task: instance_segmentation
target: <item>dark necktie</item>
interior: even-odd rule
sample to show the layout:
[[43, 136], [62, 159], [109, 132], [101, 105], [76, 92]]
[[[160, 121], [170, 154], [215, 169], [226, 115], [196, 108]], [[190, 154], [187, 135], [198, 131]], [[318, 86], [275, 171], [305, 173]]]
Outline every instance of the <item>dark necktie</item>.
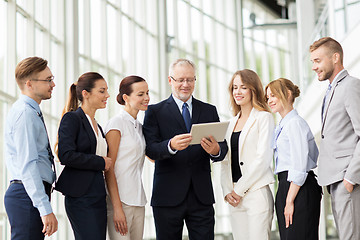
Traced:
[[190, 113], [188, 109], [188, 104], [186, 103], [184, 103], [182, 107], [182, 115], [188, 132], [189, 132], [191, 127], [191, 120]]
[[[50, 144], [48, 135], [46, 127], [42, 113], [41, 111], [39, 114], [38, 112], [38, 115], [42, 121], [44, 125], [47, 136], [48, 141], [47, 152], [48, 150], [49, 159], [53, 167], [54, 173], [55, 171], [55, 177], [56, 175], [56, 171], [54, 161], [54, 156], [53, 156]], [[56, 177], [55, 178], [56, 180]]]

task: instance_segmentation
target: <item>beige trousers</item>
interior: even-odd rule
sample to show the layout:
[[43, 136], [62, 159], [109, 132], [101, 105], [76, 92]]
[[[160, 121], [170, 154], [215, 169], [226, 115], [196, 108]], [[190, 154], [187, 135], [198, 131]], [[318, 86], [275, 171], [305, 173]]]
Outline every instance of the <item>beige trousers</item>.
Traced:
[[123, 237], [119, 232], [116, 232], [113, 219], [113, 207], [110, 199], [107, 195], [107, 239], [112, 240], [143, 240], [144, 225], [145, 211], [145, 207], [134, 206], [130, 206], [124, 203], [122, 203], [123, 210], [125, 215], [128, 229], [128, 233]]

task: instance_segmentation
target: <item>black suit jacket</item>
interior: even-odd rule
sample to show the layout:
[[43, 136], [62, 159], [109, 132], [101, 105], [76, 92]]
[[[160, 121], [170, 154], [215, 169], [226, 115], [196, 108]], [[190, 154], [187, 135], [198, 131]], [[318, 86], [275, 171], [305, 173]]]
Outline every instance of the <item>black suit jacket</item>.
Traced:
[[[146, 155], [155, 161], [155, 167], [152, 197], [151, 202], [151, 206], [175, 206], [181, 203], [185, 198], [189, 189], [191, 183], [199, 200], [206, 205], [210, 205], [215, 202], [214, 197], [211, 180], [210, 155], [199, 145], [191, 145], [187, 148], [173, 155], [168, 152], [168, 141], [176, 135], [187, 133], [187, 130], [181, 114], [172, 96], [171, 95], [168, 99], [154, 105], [149, 106], [145, 114], [143, 129], [146, 142]], [[192, 123], [199, 123], [218, 122], [219, 118], [217, 112], [216, 107], [193, 98], [192, 103]], [[211, 160], [215, 161], [221, 161], [226, 154], [228, 149], [225, 141], [220, 143], [221, 152], [220, 156]]]
[[[96, 136], [85, 114], [81, 108], [79, 108], [75, 111], [66, 113], [61, 120], [58, 132], [58, 156], [61, 164], [65, 166], [56, 184], [55, 189], [66, 195], [74, 197], [79, 197], [85, 194], [91, 185], [96, 174], [101, 174], [105, 167], [105, 162], [103, 158], [95, 154], [96, 152]], [[100, 126], [98, 125], [101, 133], [104, 137], [104, 134]]]

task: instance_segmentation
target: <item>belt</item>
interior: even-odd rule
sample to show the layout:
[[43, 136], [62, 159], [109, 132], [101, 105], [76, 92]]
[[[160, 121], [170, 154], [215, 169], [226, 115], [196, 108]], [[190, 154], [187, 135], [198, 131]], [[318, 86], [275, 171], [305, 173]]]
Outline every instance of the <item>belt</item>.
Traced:
[[[49, 183], [45, 181], [43, 181], [43, 183], [45, 190], [46, 194], [50, 197], [51, 192], [52, 194], [53, 189], [52, 184]], [[10, 185], [15, 184], [23, 184], [21, 180], [11, 180], [10, 183]]]
[[11, 180], [10, 182], [10, 186], [12, 184], [22, 184], [22, 181], [20, 180]]

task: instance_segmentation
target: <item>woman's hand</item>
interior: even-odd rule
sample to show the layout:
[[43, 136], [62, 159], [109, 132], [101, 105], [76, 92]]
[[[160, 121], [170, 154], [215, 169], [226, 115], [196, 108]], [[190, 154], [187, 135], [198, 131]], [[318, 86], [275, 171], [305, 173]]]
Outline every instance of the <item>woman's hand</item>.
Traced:
[[285, 223], [287, 229], [292, 223], [294, 210], [294, 202], [287, 202], [285, 207], [284, 209]]
[[231, 206], [236, 207], [237, 207], [240, 202], [242, 198], [233, 191], [233, 192], [226, 195], [225, 198], [225, 199]]
[[107, 157], [103, 156], [105, 164], [105, 169], [104, 170], [105, 172], [109, 170], [112, 164], [112, 159], [109, 157]]
[[115, 227], [115, 229], [118, 233], [119, 231], [121, 235], [126, 235], [128, 231], [125, 214], [124, 213], [122, 208], [116, 208], [118, 209], [114, 209], [114, 214], [113, 219]]
[[284, 209], [285, 223], [286, 228], [287, 228], [292, 224], [293, 220], [294, 206], [294, 202], [297, 195], [299, 191], [301, 186], [297, 185], [293, 182], [291, 182], [289, 187], [286, 199], [286, 204]]

